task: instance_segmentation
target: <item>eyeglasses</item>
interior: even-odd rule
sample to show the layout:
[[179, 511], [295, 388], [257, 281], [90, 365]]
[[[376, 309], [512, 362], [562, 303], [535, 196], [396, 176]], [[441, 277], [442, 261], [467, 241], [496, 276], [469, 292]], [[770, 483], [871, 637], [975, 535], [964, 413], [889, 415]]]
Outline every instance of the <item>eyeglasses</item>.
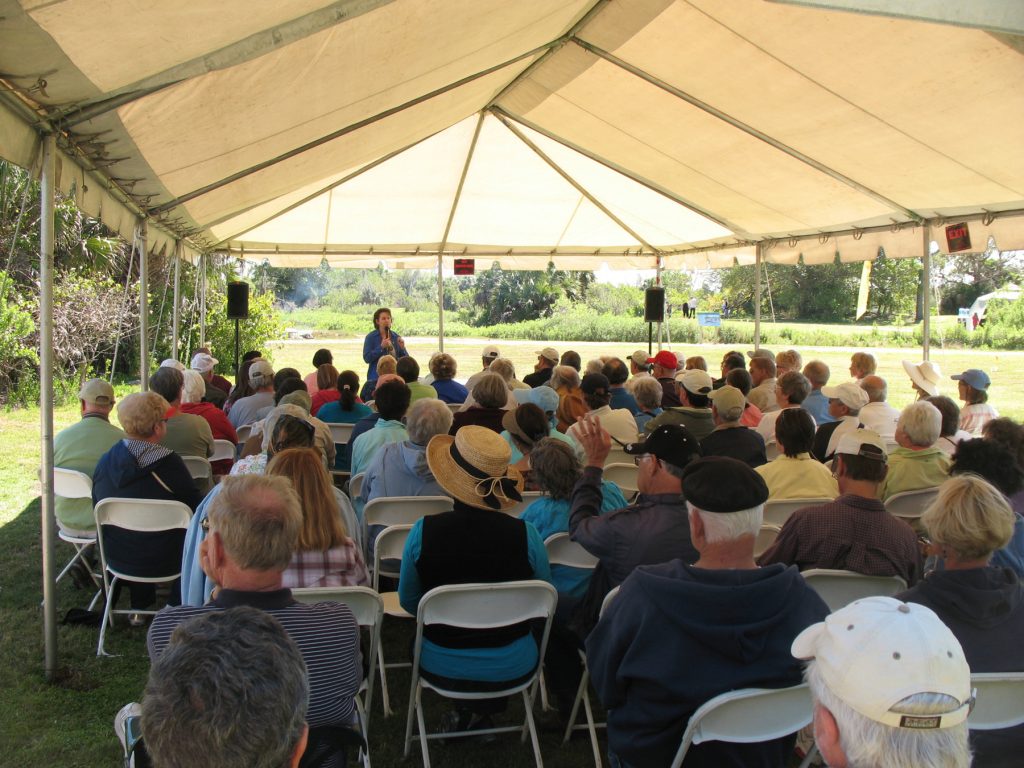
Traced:
[[634, 460], [635, 465], [639, 467], [643, 461], [648, 460], [652, 460], [657, 461], [657, 457], [652, 454], [642, 454], [635, 457]]

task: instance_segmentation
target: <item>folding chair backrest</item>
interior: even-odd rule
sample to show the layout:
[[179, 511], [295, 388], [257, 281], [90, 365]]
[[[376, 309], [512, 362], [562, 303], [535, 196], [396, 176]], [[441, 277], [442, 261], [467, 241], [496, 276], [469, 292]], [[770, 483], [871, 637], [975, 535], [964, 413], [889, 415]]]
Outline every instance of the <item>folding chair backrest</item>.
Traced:
[[346, 604], [352, 611], [358, 623], [361, 627], [371, 628], [380, 625], [383, 615], [383, 602], [379, 594], [369, 587], [359, 586], [351, 587], [328, 587], [294, 588], [290, 591], [297, 602], [308, 604], [323, 602], [338, 602]]
[[410, 496], [408, 497], [381, 497], [368, 501], [364, 508], [364, 516], [367, 526], [387, 526], [412, 524], [424, 517], [453, 510], [453, 498], [446, 496]]
[[215, 439], [213, 453], [207, 461], [212, 462], [223, 460], [234, 460], [236, 457], [236, 445], [227, 440], [219, 439]]
[[569, 534], [565, 532], [550, 535], [544, 542], [550, 564], [589, 569], [595, 568], [598, 562], [598, 558], [591, 554], [578, 543], [571, 540]]
[[236, 429], [236, 433], [238, 440], [238, 444], [241, 445], [245, 443], [251, 435], [252, 429], [252, 424], [239, 427]]
[[521, 494], [522, 500], [510, 508], [505, 510], [504, 513], [512, 517], [518, 517], [534, 502], [543, 496], [543, 493], [539, 491], [523, 491]]
[[907, 589], [906, 581], [897, 576], [872, 576], [844, 570], [822, 569], [811, 569], [801, 573], [807, 582], [821, 597], [831, 610], [835, 611], [858, 599], [871, 596], [890, 596]]
[[613, 464], [622, 463], [630, 463], [633, 461], [633, 457], [625, 453], [623, 449], [614, 443], [609, 453], [604, 462], [604, 467], [608, 467]]
[[543, 581], [531, 580], [509, 582], [456, 584], [437, 587], [426, 593], [421, 600], [418, 609], [418, 622], [425, 625], [438, 623], [468, 629], [488, 629], [512, 625], [532, 619], [545, 619], [552, 615], [557, 601], [557, 593], [553, 586]]
[[180, 528], [187, 529], [193, 513], [186, 504], [172, 500], [162, 500], [117, 498], [111, 497], [100, 501], [95, 507], [94, 514], [98, 531], [103, 525], [112, 525], [128, 530], [142, 532], [158, 532]]
[[907, 520], [919, 518], [937, 497], [939, 488], [936, 487], [898, 493], [888, 498], [885, 502], [886, 510], [894, 516]]
[[1024, 671], [1018, 672], [974, 673], [971, 677], [972, 685], [977, 691], [975, 704], [968, 719], [969, 730], [996, 730], [1024, 724]]
[[386, 560], [401, 560], [408, 535], [412, 528], [412, 524], [403, 524], [388, 526], [379, 534], [374, 544], [373, 588], [379, 591], [379, 576], [384, 575], [393, 575], [391, 571], [382, 572], [381, 563]]
[[796, 732], [811, 722], [813, 713], [811, 696], [806, 683], [788, 688], [776, 689], [744, 689], [727, 692], [709, 700], [692, 715], [671, 768], [679, 768], [691, 744], [697, 744], [707, 741], [722, 741], [734, 743], [755, 743], [773, 740]]
[[350, 438], [354, 427], [354, 423], [327, 423], [332, 435], [333, 442], [338, 445], [348, 444]]
[[606, 464], [603, 471], [603, 479], [615, 483], [623, 493], [624, 496], [635, 495], [638, 491], [638, 466], [633, 462], [618, 463]]
[[804, 507], [824, 504], [832, 501], [834, 499], [822, 497], [768, 500], [764, 506], [763, 523], [782, 526], [793, 512]]
[[64, 468], [54, 467], [54, 494], [64, 498], [92, 498], [92, 479], [84, 473]]
[[354, 500], [360, 495], [365, 473], [358, 473], [349, 479], [349, 497]]
[[182, 455], [181, 457], [189, 471], [190, 474], [194, 480], [209, 480], [212, 476], [212, 468], [208, 459], [204, 457], [186, 455]]
[[457, 413], [461, 410], [463, 403], [447, 403], [448, 407], [453, 415]]
[[781, 530], [781, 526], [767, 523], [761, 525], [761, 527], [755, 541], [755, 547], [754, 554], [756, 558], [765, 551], [773, 544]]
[[770, 462], [776, 459], [780, 454], [778, 443], [774, 439], [767, 442], [765, 446], [765, 453], [767, 461]]

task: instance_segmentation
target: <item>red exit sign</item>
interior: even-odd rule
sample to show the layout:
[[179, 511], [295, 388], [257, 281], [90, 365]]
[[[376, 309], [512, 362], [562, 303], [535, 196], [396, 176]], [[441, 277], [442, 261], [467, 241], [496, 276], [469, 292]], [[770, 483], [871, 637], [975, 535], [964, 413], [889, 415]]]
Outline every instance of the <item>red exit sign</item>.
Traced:
[[970, 235], [967, 222], [947, 226], [945, 230], [948, 248], [948, 252], [952, 253], [971, 249], [971, 244]]
[[454, 274], [457, 276], [471, 276], [475, 274], [475, 259], [454, 259]]

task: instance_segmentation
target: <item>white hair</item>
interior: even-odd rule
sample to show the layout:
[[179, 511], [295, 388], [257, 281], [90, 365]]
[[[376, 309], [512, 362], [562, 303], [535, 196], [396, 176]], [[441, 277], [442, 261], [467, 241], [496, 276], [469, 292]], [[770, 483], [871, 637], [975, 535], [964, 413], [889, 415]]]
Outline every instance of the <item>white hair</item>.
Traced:
[[919, 447], [930, 447], [938, 440], [941, 432], [942, 416], [938, 409], [930, 403], [925, 401], [919, 401], [906, 406], [898, 418], [897, 429], [901, 429], [912, 444]]
[[748, 509], [727, 513], [714, 513], [701, 510], [688, 501], [687, 506], [690, 515], [698, 514], [703, 522], [705, 537], [708, 543], [716, 543], [726, 541], [734, 541], [746, 535], [751, 535], [756, 537], [760, 530], [763, 519], [763, 504]]
[[416, 401], [409, 409], [406, 419], [406, 426], [411, 442], [418, 445], [426, 445], [432, 437], [438, 434], [448, 434], [453, 421], [453, 415], [447, 404], [436, 398], [425, 398]]
[[633, 384], [632, 393], [639, 406], [649, 410], [660, 407], [664, 391], [659, 381], [650, 375], [632, 379]]
[[[814, 660], [808, 663], [805, 675], [814, 700], [828, 710], [836, 721], [841, 747], [847, 759], [847, 768], [854, 768], [966, 768], [970, 765], [971, 757], [968, 742], [968, 728], [966, 722], [948, 728], [926, 730], [893, 727], [870, 719], [851, 708], [829, 689]], [[961, 704], [954, 697], [938, 693], [919, 693], [908, 697], [897, 703], [891, 710], [904, 714], [919, 715], [943, 714], [957, 709]]]
[[556, 390], [563, 385], [567, 385], [572, 389], [577, 389], [580, 385], [580, 379], [579, 372], [570, 366], [566, 365], [558, 365], [553, 368], [549, 384], [551, 388]]
[[206, 392], [206, 384], [201, 374], [194, 370], [190, 369], [183, 371], [184, 383], [182, 393], [182, 403], [197, 403], [201, 402]]
[[587, 362], [584, 373], [589, 374], [602, 373], [605, 364], [603, 360], [599, 359], [592, 359]]

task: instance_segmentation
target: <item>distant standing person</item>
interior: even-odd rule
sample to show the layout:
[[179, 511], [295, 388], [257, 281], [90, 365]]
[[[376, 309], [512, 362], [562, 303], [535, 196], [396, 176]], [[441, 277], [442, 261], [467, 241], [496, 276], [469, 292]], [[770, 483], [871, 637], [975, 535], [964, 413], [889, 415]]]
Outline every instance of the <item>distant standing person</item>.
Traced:
[[391, 310], [383, 307], [376, 310], [373, 316], [374, 330], [365, 336], [363, 351], [363, 360], [368, 364], [367, 381], [375, 381], [378, 374], [376, 367], [377, 362], [382, 356], [390, 354], [397, 359], [408, 355], [404, 341], [398, 334], [391, 331], [392, 319]]

